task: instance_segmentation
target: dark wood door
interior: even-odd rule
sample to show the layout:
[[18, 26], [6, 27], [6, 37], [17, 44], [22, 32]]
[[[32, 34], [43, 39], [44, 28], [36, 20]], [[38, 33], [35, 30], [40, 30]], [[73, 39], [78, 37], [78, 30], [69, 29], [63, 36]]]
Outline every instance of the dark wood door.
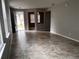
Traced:
[[35, 28], [35, 16], [34, 12], [29, 12], [28, 15], [28, 20], [29, 26], [29, 30], [34, 30]]

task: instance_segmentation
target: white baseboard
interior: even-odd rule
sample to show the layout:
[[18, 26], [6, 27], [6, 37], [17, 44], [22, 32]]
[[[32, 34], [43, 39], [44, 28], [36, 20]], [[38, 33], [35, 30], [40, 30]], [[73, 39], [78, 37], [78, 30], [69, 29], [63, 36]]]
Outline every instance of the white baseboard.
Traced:
[[58, 33], [52, 32], [50, 32], [50, 33], [61, 36], [62, 37], [69, 39], [74, 41], [79, 42], [79, 40], [66, 36]]

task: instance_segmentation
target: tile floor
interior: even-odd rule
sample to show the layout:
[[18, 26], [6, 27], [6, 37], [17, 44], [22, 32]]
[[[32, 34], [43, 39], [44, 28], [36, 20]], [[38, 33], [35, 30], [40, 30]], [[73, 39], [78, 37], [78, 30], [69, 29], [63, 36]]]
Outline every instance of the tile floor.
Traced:
[[18, 33], [14, 34], [14, 37], [12, 45], [11, 54], [10, 59], [79, 59], [79, 43], [68, 39], [66, 38], [64, 38], [60, 36], [54, 34], [41, 32], [27, 32], [19, 31]]

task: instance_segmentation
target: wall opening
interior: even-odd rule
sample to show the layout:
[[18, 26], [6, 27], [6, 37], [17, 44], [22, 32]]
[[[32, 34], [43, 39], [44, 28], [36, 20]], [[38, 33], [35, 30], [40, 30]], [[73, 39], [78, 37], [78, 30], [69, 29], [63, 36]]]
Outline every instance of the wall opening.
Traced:
[[25, 30], [24, 21], [24, 12], [22, 11], [16, 11], [16, 31], [23, 30]]

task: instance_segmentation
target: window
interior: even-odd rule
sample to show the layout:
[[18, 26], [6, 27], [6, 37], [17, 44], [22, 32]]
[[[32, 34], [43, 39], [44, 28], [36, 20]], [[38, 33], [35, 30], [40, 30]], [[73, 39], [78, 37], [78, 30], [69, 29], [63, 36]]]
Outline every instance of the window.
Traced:
[[37, 12], [37, 16], [38, 22], [39, 23], [43, 24], [44, 22], [44, 12]]
[[30, 17], [31, 23], [35, 23], [35, 15], [34, 14], [30, 14]]
[[37, 15], [38, 21], [39, 24], [40, 22], [40, 16], [39, 12], [37, 13], [38, 17]]
[[8, 26], [7, 17], [6, 12], [5, 1], [4, 0], [0, 0], [2, 1], [2, 7], [3, 13], [4, 25], [5, 29], [6, 37], [9, 35]]

